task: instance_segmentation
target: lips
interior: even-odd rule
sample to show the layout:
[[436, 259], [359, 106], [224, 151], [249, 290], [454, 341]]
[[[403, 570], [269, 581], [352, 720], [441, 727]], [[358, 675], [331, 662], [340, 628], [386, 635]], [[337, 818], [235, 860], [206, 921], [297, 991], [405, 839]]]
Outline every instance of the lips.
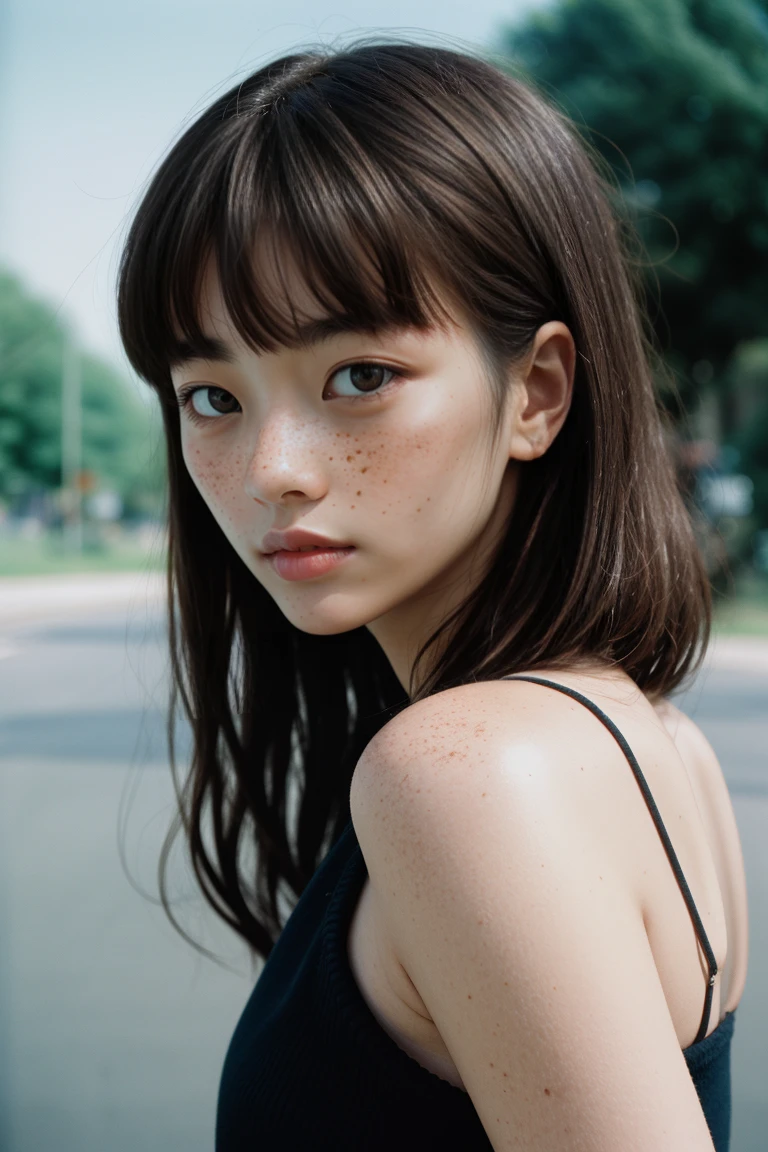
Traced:
[[311, 581], [329, 574], [347, 562], [357, 550], [353, 547], [339, 548], [313, 548], [307, 551], [295, 551], [282, 550], [268, 554], [264, 558], [266, 564], [270, 565], [279, 577], [289, 582], [302, 581]]
[[352, 547], [348, 542], [332, 539], [311, 531], [297, 528], [287, 530], [283, 532], [273, 530], [267, 533], [262, 544], [261, 551], [266, 555], [281, 551], [298, 552], [304, 549], [336, 549]]

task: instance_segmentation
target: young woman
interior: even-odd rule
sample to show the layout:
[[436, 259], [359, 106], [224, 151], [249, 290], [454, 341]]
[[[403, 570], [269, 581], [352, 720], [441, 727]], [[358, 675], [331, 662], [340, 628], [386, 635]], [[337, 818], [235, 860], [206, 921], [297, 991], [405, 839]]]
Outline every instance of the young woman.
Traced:
[[217, 1125], [218, 1152], [277, 1149], [700, 1152], [729, 1146], [729, 1047], [747, 964], [747, 898], [738, 833], [722, 772], [701, 733], [665, 699], [698, 665], [708, 634], [709, 590], [668, 456], [652, 383], [651, 356], [612, 190], [564, 119], [530, 87], [471, 55], [405, 44], [365, 44], [332, 54], [309, 53], [278, 59], [220, 98], [182, 135], [150, 183], [126, 242], [119, 283], [120, 326], [130, 361], [159, 394], [167, 438], [170, 488], [170, 627], [176, 690], [194, 730], [194, 761], [180, 796], [180, 817], [201, 886], [214, 907], [266, 963], [233, 1038], [222, 1074]]

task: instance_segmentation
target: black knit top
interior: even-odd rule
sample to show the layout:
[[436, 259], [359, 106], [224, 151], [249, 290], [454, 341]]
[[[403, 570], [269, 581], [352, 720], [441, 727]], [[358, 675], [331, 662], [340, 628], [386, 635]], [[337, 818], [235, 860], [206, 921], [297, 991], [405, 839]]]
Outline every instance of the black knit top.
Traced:
[[[493, 1149], [468, 1093], [437, 1076], [404, 1052], [380, 1026], [362, 996], [348, 963], [347, 940], [352, 917], [368, 872], [351, 821], [308, 884], [277, 941], [240, 1018], [227, 1052], [220, 1084], [216, 1130], [216, 1152], [431, 1152], [478, 1152]], [[718, 1152], [729, 1152], [731, 1111], [730, 1051], [736, 1013], [730, 1012], [709, 1036], [682, 1050]], [[617, 735], [611, 722], [590, 700], [554, 683], [539, 681], [579, 699]], [[709, 984], [700, 1034], [706, 1029], [712, 996]], [[700, 940], [707, 956], [712, 952], [701, 927]], [[649, 793], [645, 797], [652, 815], [656, 807]], [[657, 809], [654, 818], [661, 834], [663, 825]], [[684, 896], [691, 896], [680, 872]]]

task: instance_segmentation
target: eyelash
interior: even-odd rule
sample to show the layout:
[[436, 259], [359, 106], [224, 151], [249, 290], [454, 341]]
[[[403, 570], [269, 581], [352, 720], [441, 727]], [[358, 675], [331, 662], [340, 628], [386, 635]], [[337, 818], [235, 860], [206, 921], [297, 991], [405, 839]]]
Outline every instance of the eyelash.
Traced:
[[[391, 378], [377, 390], [366, 393], [362, 393], [358, 396], [343, 396], [335, 398], [353, 402], [373, 400], [383, 395], [393, 386], [399, 383], [405, 378], [405, 374], [391, 366], [375, 361], [362, 360], [348, 363], [337, 368], [330, 379], [346, 369], [362, 366], [381, 368], [386, 372], [393, 374]], [[200, 424], [221, 418], [200, 415], [191, 405], [192, 396], [197, 392], [216, 387], [212, 385], [187, 385], [180, 388], [177, 393], [177, 400], [180, 409], [184, 410], [186, 416], [192, 423]], [[228, 413], [223, 415], [233, 415], [238, 413]], [[226, 389], [218, 389], [226, 392]]]
[[[211, 420], [218, 419], [218, 417], [210, 417], [204, 416], [197, 412], [192, 406], [191, 401], [194, 394], [200, 391], [214, 388], [214, 385], [186, 385], [179, 389], [177, 393], [177, 399], [179, 408], [183, 410], [188, 420], [194, 424], [201, 424]], [[224, 389], [218, 389], [221, 391], [228, 391]]]

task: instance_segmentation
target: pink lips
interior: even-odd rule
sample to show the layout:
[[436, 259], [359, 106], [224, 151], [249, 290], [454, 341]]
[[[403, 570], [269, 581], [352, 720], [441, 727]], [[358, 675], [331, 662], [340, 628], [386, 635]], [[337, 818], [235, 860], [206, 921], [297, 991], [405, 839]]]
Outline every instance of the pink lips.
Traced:
[[304, 552], [284, 550], [273, 552], [267, 555], [266, 559], [283, 579], [290, 581], [308, 580], [322, 575], [336, 567], [355, 552], [355, 547], [345, 547], [343, 548], [330, 548]]
[[310, 546], [333, 549], [350, 547], [349, 542], [335, 540], [305, 529], [292, 528], [285, 531], [270, 530], [266, 535], [261, 548], [262, 553], [269, 554], [279, 551], [296, 551], [301, 548]]
[[[293, 528], [285, 531], [272, 530], [265, 536], [261, 550], [266, 560], [283, 579], [290, 581], [306, 580], [325, 574], [349, 557], [355, 551], [355, 547], [340, 541], [336, 541], [305, 529]], [[299, 551], [303, 548], [312, 551]]]

